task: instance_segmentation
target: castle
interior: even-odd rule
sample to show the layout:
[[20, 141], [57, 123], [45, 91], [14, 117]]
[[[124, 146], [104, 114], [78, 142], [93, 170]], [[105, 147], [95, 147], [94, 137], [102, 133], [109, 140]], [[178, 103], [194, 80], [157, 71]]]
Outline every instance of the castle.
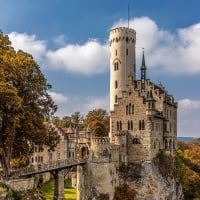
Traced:
[[156, 85], [146, 78], [146, 72], [147, 68], [145, 62], [144, 51], [140, 68], [141, 74], [140, 79], [136, 80], [135, 49], [136, 34], [134, 30], [129, 28], [117, 28], [110, 31], [110, 51], [111, 55], [110, 60], [110, 105], [111, 129], [110, 133], [111, 143], [120, 144], [120, 161], [126, 163], [126, 164], [131, 162], [145, 160], [152, 160], [160, 149], [164, 149], [170, 153], [174, 154], [176, 148], [177, 128], [177, 104], [174, 100], [173, 96], [168, 94], [162, 84]]
[[110, 30], [110, 36], [109, 40], [110, 46], [110, 133], [109, 138], [97, 138], [87, 135], [84, 136], [86, 142], [79, 142], [79, 148], [82, 144], [89, 152], [87, 165], [82, 167], [78, 167], [78, 199], [81, 200], [91, 199], [100, 194], [108, 194], [110, 200], [113, 199], [115, 189], [119, 184], [119, 166], [122, 164], [126, 165], [137, 162], [151, 162], [160, 149], [164, 149], [169, 153], [174, 155], [176, 151], [177, 127], [177, 104], [174, 100], [173, 96], [168, 94], [161, 84], [157, 85], [146, 78], [146, 72], [147, 68], [145, 62], [144, 51], [143, 54], [140, 71], [141, 71], [141, 76], [139, 80], [136, 80], [135, 50], [136, 34], [135, 30], [128, 28], [123, 27]]
[[[133, 29], [126, 27], [121, 27], [110, 30], [110, 36], [109, 40], [110, 48], [110, 133], [109, 137], [96, 137], [89, 131], [83, 131], [78, 133], [74, 130], [70, 129], [61, 131], [61, 140], [60, 145], [57, 149], [55, 159], [64, 159], [74, 157], [86, 160], [86, 165], [77, 167], [77, 200], [90, 200], [97, 199], [101, 195], [105, 195], [104, 199], [112, 200], [114, 195], [115, 189], [119, 184], [119, 168], [121, 164], [128, 165], [132, 163], [151, 162], [160, 149], [165, 149], [169, 154], [174, 155], [176, 151], [177, 129], [177, 104], [174, 100], [173, 96], [169, 94], [161, 84], [154, 84], [147, 78], [146, 73], [147, 68], [145, 62], [144, 51], [142, 58], [140, 70], [141, 74], [140, 79], [136, 80], [136, 70], [135, 51], [136, 33]], [[31, 161], [35, 162], [34, 157]]]

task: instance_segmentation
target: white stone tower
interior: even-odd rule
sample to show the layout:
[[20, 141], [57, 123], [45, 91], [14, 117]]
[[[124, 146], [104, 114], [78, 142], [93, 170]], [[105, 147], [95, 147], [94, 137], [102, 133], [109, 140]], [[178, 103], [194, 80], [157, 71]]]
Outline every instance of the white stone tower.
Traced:
[[109, 39], [110, 45], [110, 111], [114, 111], [114, 104], [118, 104], [118, 98], [122, 96], [122, 91], [124, 91], [128, 82], [128, 77], [131, 75], [134, 81], [135, 79], [135, 50], [136, 34], [135, 30], [125, 27], [119, 27], [121, 28], [116, 28], [111, 30]]

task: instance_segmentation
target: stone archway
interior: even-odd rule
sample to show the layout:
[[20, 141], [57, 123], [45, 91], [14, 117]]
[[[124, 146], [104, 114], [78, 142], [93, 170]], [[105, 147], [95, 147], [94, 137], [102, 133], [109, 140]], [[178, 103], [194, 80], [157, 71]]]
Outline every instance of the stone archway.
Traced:
[[85, 159], [88, 158], [89, 154], [89, 150], [87, 146], [82, 146], [79, 151], [79, 156], [81, 159]]

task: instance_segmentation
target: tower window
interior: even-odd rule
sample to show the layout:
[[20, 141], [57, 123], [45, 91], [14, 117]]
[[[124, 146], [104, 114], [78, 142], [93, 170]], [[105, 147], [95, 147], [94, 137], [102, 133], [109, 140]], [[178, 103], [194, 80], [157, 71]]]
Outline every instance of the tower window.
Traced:
[[115, 103], [119, 102], [118, 101], [118, 97], [119, 96], [115, 95]]
[[117, 51], [116, 49], [115, 54], [117, 57]]
[[126, 55], [128, 55], [128, 49], [126, 49]]
[[116, 79], [115, 84], [115, 89], [118, 88], [118, 81]]
[[116, 62], [114, 64], [114, 71], [117, 71], [119, 68], [119, 64], [120, 63]]

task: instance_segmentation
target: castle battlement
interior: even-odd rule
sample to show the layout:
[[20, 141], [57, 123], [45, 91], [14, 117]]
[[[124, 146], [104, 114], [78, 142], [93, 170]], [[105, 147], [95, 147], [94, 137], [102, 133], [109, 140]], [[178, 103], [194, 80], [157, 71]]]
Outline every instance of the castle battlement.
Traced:
[[115, 28], [110, 31], [110, 36], [112, 36], [114, 34], [121, 34], [119, 35], [124, 34], [131, 33], [132, 34], [136, 34], [136, 31], [133, 29], [132, 29], [125, 27], [117, 27], [119, 28]]
[[126, 136], [127, 135], [127, 131], [117, 131], [115, 134], [116, 137]]
[[91, 142], [93, 145], [98, 144], [109, 144], [110, 142], [110, 138], [108, 137], [91, 137]]

